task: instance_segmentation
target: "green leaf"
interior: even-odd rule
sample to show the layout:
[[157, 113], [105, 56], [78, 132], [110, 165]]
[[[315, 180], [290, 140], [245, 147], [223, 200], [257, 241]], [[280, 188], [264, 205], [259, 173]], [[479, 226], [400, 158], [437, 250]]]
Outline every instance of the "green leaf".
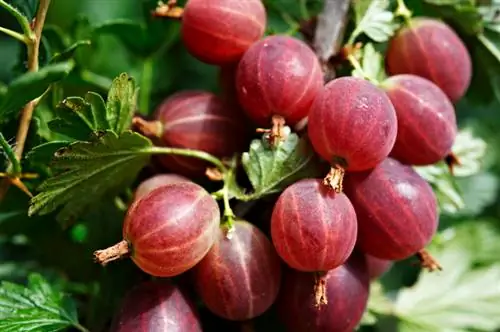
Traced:
[[[417, 172], [432, 185], [442, 211], [448, 213], [456, 213], [465, 208], [466, 205], [462, 196], [462, 191], [461, 187], [457, 181], [456, 177], [469, 177], [479, 172], [481, 168], [481, 162], [486, 152], [487, 145], [483, 140], [475, 136], [468, 127], [459, 131], [452, 149], [453, 153], [461, 163], [453, 168], [454, 172], [454, 176], [451, 175], [448, 166], [443, 162], [439, 162], [433, 165], [413, 167]], [[488, 197], [484, 200], [484, 204], [488, 204], [490, 197], [496, 189], [496, 182], [490, 183], [495, 188], [488, 188], [485, 192]], [[462, 186], [466, 185], [466, 181], [462, 181]], [[476, 203], [475, 210], [479, 207]]]
[[48, 65], [44, 67], [37, 72], [29, 72], [12, 81], [8, 87], [6, 92], [0, 95], [0, 120], [12, 113], [17, 112], [30, 101], [35, 99], [43, 94], [52, 83], [59, 81], [68, 75], [70, 71], [74, 68], [74, 62], [70, 61]]
[[0, 330], [4, 332], [33, 331], [38, 331], [42, 332], [47, 331], [59, 331], [71, 327], [79, 326], [75, 303], [58, 290], [54, 288], [39, 274], [30, 274], [27, 287], [9, 282], [2, 282], [0, 288]]
[[92, 92], [87, 92], [85, 99], [78, 97], [69, 97], [62, 101], [56, 112], [57, 119], [50, 121], [48, 125], [51, 131], [78, 140], [87, 141], [93, 132], [108, 129], [113, 129], [106, 118], [107, 111], [104, 101], [100, 95]]
[[454, 177], [450, 174], [448, 166], [443, 161], [436, 164], [427, 166], [415, 166], [414, 168], [420, 176], [427, 180], [432, 186], [436, 195], [441, 211], [448, 213], [456, 213], [465, 207], [465, 205], [458, 186]]
[[14, 151], [11, 146], [5, 138], [3, 134], [0, 131], [0, 148], [12, 165], [12, 171], [16, 174], [20, 174], [21, 172], [21, 167], [20, 163], [15, 154]]
[[83, 46], [87, 46], [91, 45], [91, 41], [89, 40], [81, 40], [76, 42], [66, 49], [59, 53], [57, 53], [51, 58], [50, 63], [54, 63], [64, 61], [70, 60], [73, 56], [77, 49]]
[[[494, 331], [500, 327], [500, 265], [497, 260], [493, 265], [478, 268], [474, 267], [474, 257], [478, 255], [470, 246], [476, 243], [480, 243], [483, 238], [477, 237], [478, 233], [470, 232], [475, 222], [471, 222], [471, 226], [467, 228], [450, 229], [442, 236], [445, 240], [437, 246], [433, 246], [430, 250], [432, 254], [443, 266], [443, 271], [430, 273], [422, 272], [416, 284], [410, 288], [403, 289], [399, 294], [395, 304], [395, 313], [401, 320], [399, 332], [413, 331], [415, 326], [420, 326], [422, 331]], [[497, 233], [494, 241], [499, 243], [500, 237]], [[478, 245], [475, 250], [483, 250]]]
[[257, 197], [280, 192], [289, 185], [303, 178], [316, 177], [321, 175], [315, 154], [307, 140], [303, 138], [299, 138], [297, 134], [292, 133], [282, 142], [275, 148], [270, 147], [269, 143], [264, 139], [252, 141], [249, 152], [244, 153], [242, 157], [243, 166], [250, 180], [254, 189], [252, 196]]
[[106, 112], [107, 121], [109, 124], [109, 128], [118, 133], [122, 133], [130, 127], [133, 116], [136, 109], [138, 92], [134, 79], [129, 76], [125, 72], [113, 80], [113, 83], [109, 92], [106, 106], [107, 114]]
[[133, 50], [142, 50], [146, 45], [147, 35], [145, 26], [135, 21], [130, 20], [126, 19], [115, 19], [117, 20], [108, 21], [101, 24], [93, 28], [93, 35], [98, 36], [105, 34], [109, 34], [114, 35], [120, 38], [124, 43], [126, 45]]
[[424, 0], [424, 3], [434, 11], [435, 11], [438, 16], [451, 23], [462, 31], [467, 34], [474, 35], [481, 32], [483, 28], [483, 23], [481, 15], [475, 4], [476, 0]]
[[474, 135], [473, 131], [467, 127], [458, 132], [453, 146], [452, 151], [461, 164], [454, 166], [454, 175], [458, 177], [464, 177], [473, 175], [479, 172], [481, 168], [481, 164], [487, 151], [487, 145], [484, 140]]
[[369, 38], [377, 42], [386, 42], [394, 34], [399, 25], [394, 22], [394, 14], [388, 9], [391, 1], [385, 0], [379, 0], [375, 1], [369, 0], [359, 0], [353, 2], [354, 8], [356, 28], [352, 35], [366, 34]]
[[106, 131], [97, 139], [90, 142], [78, 141], [58, 151], [52, 162], [52, 169], [60, 172], [46, 180], [39, 188], [40, 192], [30, 202], [29, 214], [47, 214], [62, 206], [57, 218], [61, 221], [65, 221], [79, 215], [94, 204], [98, 203], [105, 195], [123, 190], [132, 183], [140, 170], [148, 163], [150, 158], [149, 149], [152, 145], [151, 141], [139, 134], [128, 131], [118, 135], [111, 131]]
[[385, 294], [382, 284], [378, 281], [373, 281], [370, 286], [370, 293], [368, 301], [367, 309], [364, 314], [360, 325], [375, 325], [377, 321], [379, 316], [384, 315], [388, 315], [392, 314], [394, 307], [393, 303]]
[[485, 172], [483, 173], [478, 173], [466, 178], [461, 178], [457, 179], [457, 183], [464, 201], [464, 208], [459, 211], [460, 215], [475, 216], [482, 212], [483, 209], [496, 201], [499, 184], [498, 178], [492, 173]]
[[25, 159], [33, 164], [35, 163], [48, 165], [54, 157], [56, 152], [62, 148], [70, 144], [70, 142], [66, 141], [50, 141], [37, 146], [31, 149], [26, 155]]
[[385, 71], [383, 66], [384, 62], [383, 57], [381, 53], [377, 51], [372, 43], [367, 43], [363, 48], [361, 54], [361, 65], [363, 73], [356, 69], [353, 70], [352, 75], [361, 78], [365, 79], [367, 77], [372, 78], [379, 81], [383, 81], [386, 76]]

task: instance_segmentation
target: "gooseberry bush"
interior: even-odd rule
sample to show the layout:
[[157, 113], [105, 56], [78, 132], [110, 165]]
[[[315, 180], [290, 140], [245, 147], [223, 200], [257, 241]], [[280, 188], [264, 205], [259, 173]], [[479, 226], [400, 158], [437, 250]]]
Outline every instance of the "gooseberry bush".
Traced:
[[500, 143], [500, 25], [498, 1], [450, 0], [173, 0], [70, 1], [64, 0], [0, 0], [0, 139], [2, 166], [0, 174], [0, 331], [158, 332], [163, 331], [347, 332], [352, 331], [495, 331], [500, 329], [500, 214], [497, 207], [500, 158], [496, 148]]

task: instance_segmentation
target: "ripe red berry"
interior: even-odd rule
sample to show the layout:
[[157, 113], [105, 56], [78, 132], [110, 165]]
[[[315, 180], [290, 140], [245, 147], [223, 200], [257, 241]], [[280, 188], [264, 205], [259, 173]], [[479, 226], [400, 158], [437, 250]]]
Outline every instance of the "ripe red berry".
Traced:
[[398, 132], [394, 147], [390, 155], [405, 164], [422, 165], [432, 164], [444, 159], [450, 151], [455, 139], [457, 131], [457, 125], [454, 107], [447, 97], [438, 86], [426, 79], [410, 74], [403, 74], [390, 77], [382, 84], [395, 108], [398, 122]]
[[200, 296], [208, 308], [214, 313], [226, 319], [239, 321], [251, 319], [264, 313], [275, 301], [279, 291], [281, 276], [281, 263], [272, 245], [265, 235], [257, 227], [247, 222], [239, 221], [234, 224], [234, 230], [229, 239], [226, 235], [226, 230], [220, 229], [218, 239], [205, 257], [194, 269], [194, 279]]
[[407, 26], [401, 29], [391, 40], [388, 47], [386, 61], [387, 70], [391, 75], [402, 74], [414, 74], [429, 79], [442, 89], [452, 102], [459, 100], [465, 93], [470, 83], [472, 72], [472, 65], [470, 56], [464, 44], [456, 33], [447, 24], [431, 18], [416, 18]]
[[397, 122], [395, 110], [388, 96], [380, 89], [368, 81], [354, 77], [341, 77], [328, 83], [313, 103], [309, 114], [308, 131], [311, 142], [317, 153], [339, 171], [337, 183], [332, 183], [333, 187], [340, 191], [342, 187], [341, 179], [344, 171], [361, 171], [373, 168], [387, 157], [394, 145], [397, 132]]
[[382, 259], [369, 255], [365, 255], [367, 264], [368, 272], [369, 275], [371, 280], [377, 279], [378, 278], [387, 272], [392, 266], [393, 262], [389, 260], [386, 260]]
[[182, 19], [181, 34], [183, 42], [187, 49], [193, 56], [206, 63], [219, 65], [237, 61], [249, 47], [264, 35], [266, 24], [266, 12], [261, 0], [189, 0], [184, 8]]
[[217, 203], [205, 189], [191, 182], [183, 182], [172, 184], [155, 189], [141, 199], [134, 202], [128, 210], [123, 227], [123, 241], [112, 247], [95, 253], [96, 260], [102, 264], [122, 257], [129, 254], [136, 265], [140, 267], [143, 271], [154, 276], [165, 277], [175, 276], [186, 271], [198, 263], [206, 254], [216, 239], [220, 218], [220, 212]]
[[134, 200], [137, 200], [143, 197], [150, 192], [155, 189], [173, 183], [186, 182], [190, 182], [190, 180], [183, 176], [175, 174], [159, 174], [151, 177], [145, 180], [138, 185], [135, 191], [134, 196]]
[[153, 282], [154, 281], [145, 282], [134, 288], [127, 294], [121, 306], [120, 310], [114, 318], [111, 332], [137, 332], [141, 331], [156, 332], [172, 331], [195, 332], [202, 332], [202, 326], [199, 320], [198, 314], [192, 302], [175, 286], [166, 280]]
[[393, 159], [388, 158], [371, 171], [354, 173], [348, 173], [345, 182], [345, 192], [350, 199], [356, 211], [358, 219], [358, 240], [357, 244], [364, 253], [387, 260], [400, 260], [415, 254], [427, 245], [436, 231], [438, 224], [438, 218], [436, 198], [429, 184], [422, 178], [409, 166], [404, 165]]
[[277, 115], [282, 116], [289, 125], [294, 125], [307, 116], [311, 104], [323, 85], [323, 77], [319, 62], [313, 51], [303, 42], [292, 37], [275, 35], [263, 39], [251, 46], [239, 63], [237, 71], [236, 82], [239, 102], [256, 124], [263, 127], [269, 126], [272, 116]]
[[[219, 157], [229, 157], [243, 149], [247, 140], [247, 130], [238, 110], [231, 108], [212, 93], [200, 91], [188, 91], [178, 93], [165, 100], [159, 107], [155, 116], [161, 123], [161, 140], [163, 144], [170, 147], [200, 150]], [[189, 176], [196, 176], [204, 174], [206, 167], [212, 166], [204, 162], [193, 158], [170, 155], [163, 155], [159, 158], [164, 166], [177, 173]]]
[[314, 290], [316, 278], [314, 273], [306, 273], [292, 270], [286, 271], [277, 306], [283, 323], [286, 327], [288, 332], [342, 332], [353, 331], [361, 319], [367, 305], [369, 292], [369, 279], [365, 261], [363, 255], [353, 255], [346, 263], [332, 270], [328, 271], [324, 277], [325, 282], [327, 303], [317, 306]]
[[342, 193], [336, 193], [323, 185], [322, 181], [317, 179], [306, 179], [297, 182], [288, 187], [280, 196], [274, 208], [271, 220], [271, 234], [273, 243], [280, 257], [292, 268], [302, 271], [325, 271], [330, 270], [344, 263], [352, 252], [355, 245], [357, 233], [357, 225], [356, 214], [350, 200]]

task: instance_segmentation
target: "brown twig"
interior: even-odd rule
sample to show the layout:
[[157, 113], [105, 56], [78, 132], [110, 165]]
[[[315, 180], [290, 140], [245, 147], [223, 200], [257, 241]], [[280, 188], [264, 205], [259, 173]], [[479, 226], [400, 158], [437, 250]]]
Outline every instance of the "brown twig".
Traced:
[[[29, 43], [27, 43], [28, 59], [27, 58], [28, 66], [28, 72], [36, 72], [39, 68], [39, 49], [43, 27], [47, 13], [51, 0], [40, 0], [38, 10], [35, 19], [34, 19], [33, 32], [29, 39]], [[40, 98], [36, 98], [25, 105], [25, 106], [21, 113], [21, 118], [16, 136], [15, 155], [19, 161], [22, 157], [34, 110]], [[3, 199], [8, 189], [13, 182], [9, 179], [4, 179], [0, 185], [0, 201]]]
[[338, 53], [341, 48], [341, 43], [343, 39], [345, 27], [347, 23], [350, 0], [325, 0], [324, 7], [322, 13], [318, 16], [314, 38], [313, 46], [318, 57], [324, 68], [326, 81], [333, 79], [335, 76], [334, 70], [329, 65], [329, 60]]

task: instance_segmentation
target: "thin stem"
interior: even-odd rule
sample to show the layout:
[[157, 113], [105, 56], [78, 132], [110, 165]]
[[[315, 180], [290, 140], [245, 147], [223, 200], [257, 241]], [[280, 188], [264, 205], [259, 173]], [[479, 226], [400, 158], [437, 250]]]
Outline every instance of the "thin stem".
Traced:
[[73, 323], [73, 327], [74, 327], [78, 330], [82, 332], [90, 332], [90, 330], [89, 330], [80, 324], [79, 323], [75, 323], [74, 325]]
[[154, 71], [153, 72], [154, 66], [154, 59], [150, 57], [144, 60], [142, 74], [140, 90], [140, 101], [139, 106], [140, 104], [139, 110], [142, 115], [147, 115], [149, 112], [149, 106], [150, 98], [152, 87], [152, 83]]
[[212, 164], [220, 170], [224, 175], [227, 171], [227, 169], [224, 165], [221, 160], [214, 156], [208, 153], [201, 151], [197, 150], [176, 148], [164, 147], [158, 147], [157, 146], [148, 148], [145, 152], [153, 154], [163, 154], [176, 155], [190, 157], [195, 158], [206, 161]]
[[2, 7], [7, 10], [10, 14], [14, 16], [20, 25], [23, 31], [24, 35], [28, 38], [29, 38], [33, 37], [33, 33], [30, 27], [30, 23], [26, 17], [20, 12], [15, 8], [3, 0], [0, 0], [0, 7]]
[[17, 32], [0, 26], [0, 32], [2, 32], [9, 36], [14, 38], [23, 43], [27, 44], [30, 42], [28, 38], [24, 35]]
[[[39, 68], [39, 49], [43, 27], [47, 13], [51, 0], [40, 0], [38, 11], [35, 19], [34, 34], [34, 43], [28, 46], [28, 72], [36, 72]], [[36, 105], [36, 101], [30, 101], [23, 110], [19, 127], [16, 137], [16, 155], [18, 159], [21, 159], [34, 109]]]
[[234, 221], [235, 215], [230, 205], [229, 190], [227, 183], [230, 181], [226, 181], [224, 185], [223, 192], [224, 217], [224, 223], [225, 225], [228, 229], [228, 234], [231, 234], [230, 233], [234, 227]]
[[[13, 14], [17, 19], [21, 25], [26, 36], [29, 36], [30, 41], [27, 45], [28, 61], [28, 72], [36, 72], [39, 68], [39, 49], [43, 27], [47, 13], [51, 0], [40, 0], [38, 10], [35, 19], [35, 23], [33, 31], [31, 30], [30, 25], [26, 17], [24, 16], [14, 8], [7, 4], [4, 0], [0, 0], [0, 5]], [[17, 160], [21, 160], [34, 109], [40, 99], [36, 98], [27, 104], [22, 111], [20, 122], [16, 136], [16, 145], [15, 152]], [[4, 179], [0, 185], [0, 201], [3, 199], [12, 181], [11, 179]], [[9, 168], [13, 167], [9, 164]]]
[[18, 176], [22, 173], [22, 169], [20, 163], [11, 147], [5, 139], [5, 138], [1, 132], [0, 135], [0, 144], [11, 163], [12, 164], [11, 169], [12, 169], [12, 173]]
[[355, 44], [354, 43], [357, 37], [360, 35], [361, 32], [362, 31], [357, 28], [359, 27], [356, 27], [351, 34], [348, 40], [346, 45], [347, 45], [351, 46]]
[[379, 83], [375, 78], [368, 76], [357, 59], [351, 54], [350, 53], [347, 57], [347, 58], [355, 70], [359, 71], [363, 76], [365, 79], [376, 85], [379, 85]]
[[405, 0], [397, 0], [397, 4], [398, 4], [397, 8], [395, 12], [395, 15], [403, 18], [406, 24], [409, 24], [412, 16], [412, 12], [409, 10], [404, 1]]

